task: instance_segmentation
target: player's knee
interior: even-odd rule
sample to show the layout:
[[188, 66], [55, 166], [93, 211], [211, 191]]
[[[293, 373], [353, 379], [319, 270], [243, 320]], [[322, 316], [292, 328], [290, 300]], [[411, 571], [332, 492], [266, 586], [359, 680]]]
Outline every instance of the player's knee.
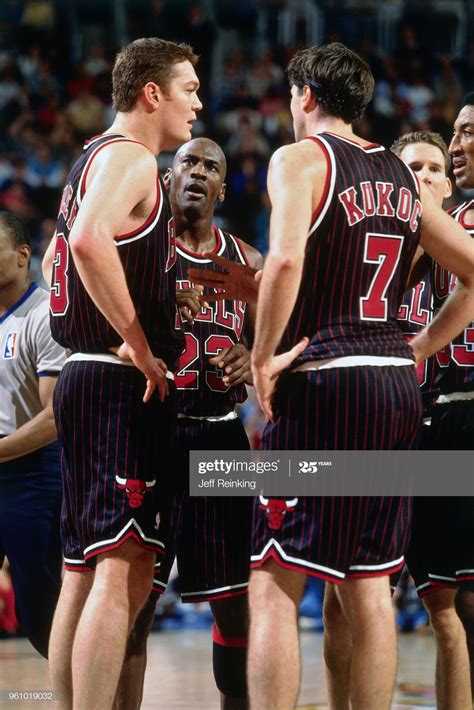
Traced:
[[436, 590], [424, 596], [423, 601], [425, 607], [429, 613], [431, 626], [438, 640], [443, 643], [455, 642], [459, 637], [460, 632], [463, 633], [461, 620], [456, 612], [454, 600], [454, 594], [452, 590]]
[[137, 655], [141, 655], [145, 650], [148, 636], [153, 624], [158, 594], [152, 592], [148, 597], [143, 607], [139, 612], [128, 638], [126, 652], [126, 659]]
[[270, 558], [261, 569], [254, 570], [251, 574], [249, 584], [249, 602], [252, 615], [273, 613], [276, 607], [281, 614], [286, 610], [293, 612], [299, 605], [304, 589], [306, 577], [303, 573], [288, 570], [283, 568]]
[[238, 637], [234, 636], [224, 636], [215, 624], [213, 627], [213, 669], [216, 686], [221, 693], [226, 696], [236, 698], [247, 698], [247, 693], [246, 662], [247, 652], [247, 636]]
[[342, 606], [337, 597], [335, 591], [331, 590], [327, 586], [324, 600], [323, 611], [324, 626], [327, 631], [332, 632], [336, 632], [342, 628], [346, 627], [348, 622], [347, 618], [343, 610]]
[[210, 604], [212, 613], [217, 627], [223, 636], [236, 637], [242, 637], [248, 635], [248, 599], [247, 594], [211, 601]]

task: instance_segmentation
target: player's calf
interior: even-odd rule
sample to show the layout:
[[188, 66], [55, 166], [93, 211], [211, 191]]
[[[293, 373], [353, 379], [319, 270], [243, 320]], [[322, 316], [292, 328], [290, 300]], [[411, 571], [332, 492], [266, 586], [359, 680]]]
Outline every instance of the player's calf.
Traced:
[[247, 688], [246, 669], [248, 638], [248, 600], [246, 594], [219, 600], [215, 600], [210, 603], [215, 622], [212, 632], [213, 642], [213, 669], [216, 686], [222, 695], [221, 706], [226, 710], [244, 710], [248, 707], [247, 698], [248, 692]]

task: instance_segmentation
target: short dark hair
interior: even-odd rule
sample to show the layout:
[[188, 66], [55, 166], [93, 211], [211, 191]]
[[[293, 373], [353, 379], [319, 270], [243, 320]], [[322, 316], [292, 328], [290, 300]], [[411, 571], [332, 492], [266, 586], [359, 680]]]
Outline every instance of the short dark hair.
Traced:
[[367, 63], [358, 55], [341, 43], [333, 43], [325, 45], [314, 46], [301, 50], [291, 59], [286, 69], [289, 82], [300, 90], [306, 85], [310, 88], [324, 113], [341, 119], [347, 123], [351, 123], [361, 117], [373, 94], [374, 84], [374, 78]]
[[439, 148], [443, 155], [444, 159], [446, 176], [448, 174], [451, 164], [451, 158], [446, 143], [440, 134], [432, 131], [415, 131], [404, 134], [394, 141], [390, 150], [400, 157], [401, 153], [406, 146], [416, 143], [427, 143]]
[[474, 92], [469, 92], [464, 96], [462, 106], [463, 107], [467, 105], [474, 105]]
[[15, 248], [25, 245], [31, 249], [31, 241], [29, 231], [25, 223], [19, 217], [12, 213], [7, 211], [0, 211], [0, 228], [6, 231], [10, 238]]
[[114, 107], [119, 112], [131, 112], [135, 106], [141, 90], [148, 82], [155, 82], [166, 94], [174, 74], [174, 64], [188, 60], [194, 67], [199, 59], [189, 44], [177, 43], [153, 37], [138, 39], [126, 46], [117, 54], [112, 74], [112, 96]]

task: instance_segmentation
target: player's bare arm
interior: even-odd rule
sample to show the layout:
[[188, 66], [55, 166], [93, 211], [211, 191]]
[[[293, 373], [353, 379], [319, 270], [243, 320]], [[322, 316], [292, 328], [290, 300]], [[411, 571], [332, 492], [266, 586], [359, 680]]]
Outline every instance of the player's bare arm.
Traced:
[[38, 379], [39, 396], [43, 409], [37, 415], [20, 427], [14, 432], [5, 437], [0, 439], [0, 463], [6, 462], [31, 453], [51, 443], [57, 439], [57, 435], [52, 406], [52, 398], [57, 378], [50, 376], [45, 376]]
[[53, 236], [44, 255], [42, 262], [42, 271], [43, 277], [48, 286], [51, 284], [52, 272], [54, 256], [56, 240], [56, 230]]
[[457, 222], [436, 205], [430, 193], [422, 187], [423, 214], [421, 225], [421, 235], [420, 244], [429, 255], [439, 264], [457, 276], [458, 283], [442, 308], [428, 326], [424, 329], [410, 342], [418, 363], [438, 351], [454, 338], [474, 320], [474, 241]]
[[153, 357], [138, 318], [128, 290], [123, 269], [114, 240], [115, 235], [129, 231], [151, 211], [156, 195], [149, 195], [149, 185], [156, 183], [157, 165], [154, 156], [141, 145], [125, 142], [103, 150], [93, 162], [86, 186], [86, 192], [70, 235], [69, 242], [78, 273], [87, 291], [98, 308], [124, 340], [126, 352], [134, 363], [144, 374], [148, 381], [144, 400], [148, 400], [156, 386], [162, 401], [168, 392], [165, 363]]
[[406, 288], [407, 291], [416, 286], [424, 277], [430, 269], [431, 259], [429, 255], [425, 253], [422, 247], [418, 246], [412, 261], [409, 274], [407, 281]]
[[268, 190], [272, 206], [270, 229], [270, 251], [264, 266], [257, 307], [256, 335], [252, 352], [252, 371], [258, 398], [264, 411], [270, 419], [272, 415], [270, 404], [276, 376], [306, 347], [308, 340], [304, 339], [287, 353], [274, 358], [274, 353], [293, 310], [300, 285], [307, 237], [312, 214], [321, 197], [327, 169], [325, 158], [320, 147], [306, 140], [300, 143], [281, 148], [273, 156], [270, 165], [268, 179]]

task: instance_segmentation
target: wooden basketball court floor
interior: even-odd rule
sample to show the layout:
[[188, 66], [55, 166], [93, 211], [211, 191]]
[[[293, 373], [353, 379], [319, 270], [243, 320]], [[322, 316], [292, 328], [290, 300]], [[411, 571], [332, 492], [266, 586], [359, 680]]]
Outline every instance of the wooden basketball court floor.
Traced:
[[[212, 675], [210, 630], [182, 630], [153, 633], [150, 637], [147, 674], [146, 673], [143, 710], [218, 710], [219, 705]], [[435, 648], [431, 634], [411, 633], [399, 635], [399, 657], [397, 683], [393, 710], [407, 710], [416, 708], [435, 709], [433, 684], [435, 660]], [[43, 708], [53, 709], [52, 701], [10, 700], [8, 692], [41, 691], [50, 690], [47, 668], [47, 664], [24, 639], [0, 640], [0, 710], [39, 710]], [[303, 665], [302, 688], [297, 706], [299, 710], [324, 710], [327, 706], [321, 661], [322, 645], [322, 633], [303, 632], [301, 638]]]

